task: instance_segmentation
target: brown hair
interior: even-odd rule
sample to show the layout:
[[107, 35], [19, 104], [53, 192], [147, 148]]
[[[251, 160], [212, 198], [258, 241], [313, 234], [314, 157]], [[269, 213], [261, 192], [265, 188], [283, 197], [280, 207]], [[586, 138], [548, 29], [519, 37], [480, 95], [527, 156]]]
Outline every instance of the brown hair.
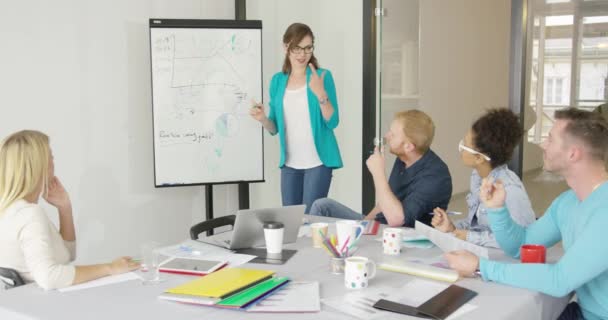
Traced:
[[565, 128], [565, 133], [569, 136], [579, 140], [589, 148], [589, 152], [593, 159], [603, 161], [606, 165], [608, 161], [608, 124], [601, 114], [574, 108], [566, 108], [555, 112], [555, 119], [566, 120], [568, 122]]
[[[309, 26], [305, 24], [301, 23], [293, 23], [288, 27], [283, 36], [283, 43], [288, 46], [287, 51], [285, 55], [284, 63], [282, 68], [282, 72], [288, 74], [290, 73], [292, 68], [291, 64], [289, 60], [289, 54], [293, 48], [294, 48], [307, 36], [311, 36], [313, 45], [314, 45], [315, 38], [313, 33]], [[318, 69], [319, 65], [313, 51], [311, 55], [309, 63], [312, 63], [314, 67]]]
[[422, 154], [429, 150], [429, 149], [434, 137], [435, 127], [431, 118], [425, 113], [419, 110], [409, 110], [405, 111], [399, 112], [395, 115], [395, 120], [399, 121], [403, 126], [403, 131], [406, 137], [415, 145], [418, 152]]
[[520, 142], [523, 134], [523, 130], [520, 124], [518, 116], [510, 110], [505, 108], [491, 109], [484, 115], [475, 121], [471, 129], [474, 134], [473, 141], [477, 150], [491, 158], [490, 164], [492, 168], [502, 165], [511, 159], [514, 149]]

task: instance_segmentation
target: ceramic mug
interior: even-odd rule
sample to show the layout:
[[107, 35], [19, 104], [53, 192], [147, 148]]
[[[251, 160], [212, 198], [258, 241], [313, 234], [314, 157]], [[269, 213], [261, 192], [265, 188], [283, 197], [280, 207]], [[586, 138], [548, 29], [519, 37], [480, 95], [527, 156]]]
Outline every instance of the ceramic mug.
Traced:
[[401, 252], [401, 248], [403, 236], [403, 229], [395, 228], [385, 228], [383, 232], [383, 250], [384, 254], [391, 255], [399, 255]]
[[364, 227], [357, 221], [351, 220], [341, 220], [336, 222], [337, 239], [338, 251], [342, 248], [348, 239], [348, 245], [352, 244], [357, 238], [361, 237], [364, 231]]
[[367, 258], [359, 256], [353, 256], [345, 259], [345, 286], [350, 289], [360, 289], [368, 287], [369, 278], [370, 280], [375, 276], [376, 272], [376, 267], [375, 263], [371, 260]]

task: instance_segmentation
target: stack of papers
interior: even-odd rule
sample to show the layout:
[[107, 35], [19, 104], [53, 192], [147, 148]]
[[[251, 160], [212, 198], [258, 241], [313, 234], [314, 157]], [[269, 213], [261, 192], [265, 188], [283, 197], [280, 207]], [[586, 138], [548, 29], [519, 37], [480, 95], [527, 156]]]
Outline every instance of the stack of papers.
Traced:
[[402, 246], [408, 248], [417, 248], [426, 249], [434, 247], [434, 244], [425, 236], [418, 233], [413, 229], [405, 229], [404, 232], [403, 241]]
[[[426, 301], [448, 287], [448, 285], [431, 281], [419, 279], [412, 279], [404, 286], [400, 288], [393, 288], [385, 286], [379, 287], [370, 287], [364, 290], [358, 291], [350, 291], [343, 295], [324, 299], [321, 301], [328, 306], [349, 315], [354, 318], [365, 320], [373, 320], [390, 317], [396, 314], [389, 312], [373, 308], [373, 306], [378, 300], [383, 299], [397, 302], [415, 307], [419, 306]], [[467, 302], [445, 320], [465, 319], [465, 315], [478, 307]]]
[[271, 296], [256, 304], [248, 309], [247, 312], [272, 313], [295, 313], [318, 312], [320, 311], [320, 307], [319, 282], [308, 282], [294, 281], [285, 286]]
[[[402, 246], [406, 248], [411, 248], [428, 249], [436, 246], [425, 236], [417, 233], [416, 230], [409, 228], [406, 229], [403, 229], [403, 235]], [[383, 242], [382, 237], [374, 239], [377, 241]]]
[[395, 296], [396, 289], [388, 287], [369, 287], [364, 290], [352, 291], [346, 291], [346, 294], [330, 298], [326, 298], [322, 300], [324, 304], [343, 313], [350, 315], [351, 317], [366, 320], [375, 320], [392, 314], [392, 313], [373, 308], [373, 305], [380, 299], [390, 299]]
[[487, 259], [489, 255], [488, 249], [468, 242], [457, 238], [450, 234], [441, 232], [418, 221], [415, 222], [416, 232], [427, 237], [444, 252], [449, 252], [457, 250], [466, 250], [476, 255]]
[[245, 308], [259, 300], [264, 298], [271, 294], [279, 288], [287, 283], [290, 279], [283, 277], [273, 277], [274, 271], [253, 269], [233, 268], [226, 268], [176, 287], [169, 289], [159, 296], [160, 299], [186, 303], [236, 309]]
[[[390, 300], [415, 307], [419, 307], [423, 303], [447, 288], [449, 285], [421, 279], [413, 279], [399, 290], [400, 294], [388, 300]], [[448, 320], [461, 319], [467, 319], [462, 316], [477, 308], [477, 306], [469, 303], [466, 303], [445, 319]], [[416, 294], [411, 294], [412, 292], [416, 292]]]

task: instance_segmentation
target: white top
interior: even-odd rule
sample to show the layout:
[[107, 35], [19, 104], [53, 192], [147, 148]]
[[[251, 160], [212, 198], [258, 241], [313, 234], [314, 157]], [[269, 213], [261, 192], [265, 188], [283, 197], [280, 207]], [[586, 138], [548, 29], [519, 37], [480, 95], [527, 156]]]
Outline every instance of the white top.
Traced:
[[67, 264], [75, 259], [75, 241], [64, 241], [56, 227], [49, 219], [41, 207], [37, 204], [29, 203], [24, 200], [18, 200], [0, 214], [0, 266], [17, 270], [25, 281], [30, 282], [34, 281], [44, 289], [51, 289], [65, 287], [72, 284], [75, 276], [75, 267]]
[[286, 158], [285, 165], [295, 169], [308, 169], [323, 165], [318, 155], [313, 139], [309, 108], [307, 96], [307, 87], [306, 86], [293, 90], [286, 89], [283, 102], [284, 110], [284, 115], [286, 143]]

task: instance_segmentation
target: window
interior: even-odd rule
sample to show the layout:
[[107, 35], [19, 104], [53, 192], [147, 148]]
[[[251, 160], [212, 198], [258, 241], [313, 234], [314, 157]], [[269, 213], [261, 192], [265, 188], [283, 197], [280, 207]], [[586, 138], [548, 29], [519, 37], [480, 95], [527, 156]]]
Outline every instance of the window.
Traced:
[[608, 100], [608, 1], [566, 0], [536, 0], [531, 2], [532, 18], [530, 22], [531, 33], [528, 56], [529, 66], [527, 82], [529, 86], [527, 103], [536, 113], [536, 121], [528, 133], [529, 142], [540, 143], [545, 139], [552, 125], [555, 111], [567, 106], [591, 110]]

